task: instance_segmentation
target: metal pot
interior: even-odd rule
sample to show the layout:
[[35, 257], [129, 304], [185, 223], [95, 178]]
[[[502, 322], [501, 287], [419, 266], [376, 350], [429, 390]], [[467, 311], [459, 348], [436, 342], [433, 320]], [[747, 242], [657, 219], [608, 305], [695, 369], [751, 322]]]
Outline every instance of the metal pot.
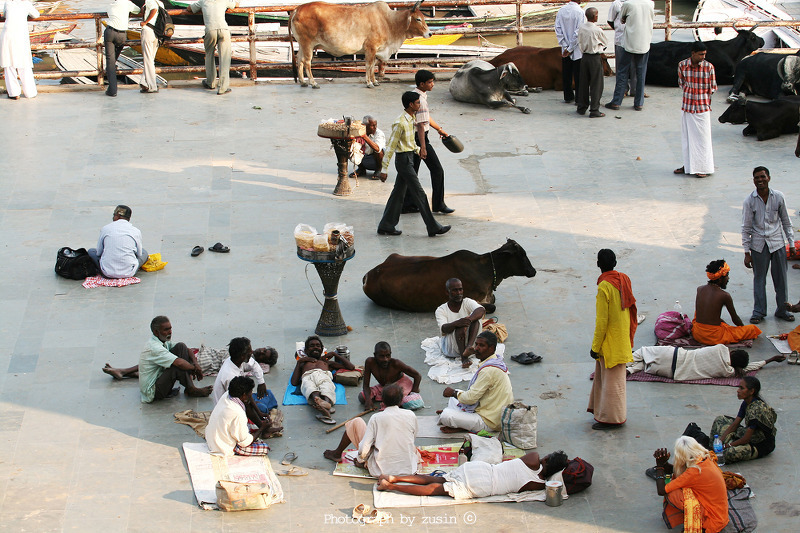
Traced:
[[450, 135], [443, 138], [442, 142], [446, 148], [450, 151], [454, 153], [458, 153], [463, 152], [464, 146], [454, 135]]
[[559, 481], [547, 481], [545, 485], [546, 485], [546, 499], [545, 501], [546, 505], [553, 507], [560, 506], [563, 500], [562, 491], [563, 484]]

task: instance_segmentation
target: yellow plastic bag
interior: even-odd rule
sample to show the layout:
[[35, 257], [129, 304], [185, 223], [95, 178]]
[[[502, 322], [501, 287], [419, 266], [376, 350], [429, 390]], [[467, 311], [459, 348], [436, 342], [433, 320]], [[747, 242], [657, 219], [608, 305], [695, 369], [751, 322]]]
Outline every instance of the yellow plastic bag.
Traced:
[[160, 252], [155, 254], [150, 254], [147, 261], [141, 266], [141, 269], [147, 272], [151, 272], [160, 270], [164, 268], [169, 262], [162, 261]]

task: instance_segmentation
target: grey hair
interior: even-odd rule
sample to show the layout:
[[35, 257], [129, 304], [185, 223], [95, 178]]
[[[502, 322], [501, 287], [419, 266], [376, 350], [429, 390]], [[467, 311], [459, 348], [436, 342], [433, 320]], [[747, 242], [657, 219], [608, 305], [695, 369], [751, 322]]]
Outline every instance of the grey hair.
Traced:
[[362, 119], [362, 124], [366, 124], [371, 121], [378, 121], [371, 115], [365, 115]]

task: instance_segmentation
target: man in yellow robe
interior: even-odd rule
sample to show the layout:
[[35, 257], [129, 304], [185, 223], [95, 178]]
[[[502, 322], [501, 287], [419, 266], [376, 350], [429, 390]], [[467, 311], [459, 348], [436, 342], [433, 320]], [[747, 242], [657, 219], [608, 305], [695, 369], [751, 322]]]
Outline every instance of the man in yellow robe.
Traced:
[[596, 300], [596, 325], [590, 354], [596, 361], [595, 374], [587, 411], [594, 414], [595, 423], [591, 427], [596, 430], [602, 430], [619, 428], [626, 422], [626, 364], [633, 361], [632, 354], [633, 340], [637, 325], [637, 316], [635, 300], [632, 292], [630, 277], [615, 270], [616, 256], [611, 249], [603, 249], [598, 252], [597, 265], [602, 272], [597, 282], [598, 288]]

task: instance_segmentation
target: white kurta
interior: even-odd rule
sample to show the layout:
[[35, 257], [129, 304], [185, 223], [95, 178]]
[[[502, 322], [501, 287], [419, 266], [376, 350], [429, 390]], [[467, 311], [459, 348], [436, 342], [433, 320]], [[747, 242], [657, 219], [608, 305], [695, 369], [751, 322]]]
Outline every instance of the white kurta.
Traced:
[[3, 10], [5, 21], [0, 36], [0, 67], [27, 68], [33, 68], [27, 17], [37, 18], [40, 14], [28, 0], [6, 0]]

